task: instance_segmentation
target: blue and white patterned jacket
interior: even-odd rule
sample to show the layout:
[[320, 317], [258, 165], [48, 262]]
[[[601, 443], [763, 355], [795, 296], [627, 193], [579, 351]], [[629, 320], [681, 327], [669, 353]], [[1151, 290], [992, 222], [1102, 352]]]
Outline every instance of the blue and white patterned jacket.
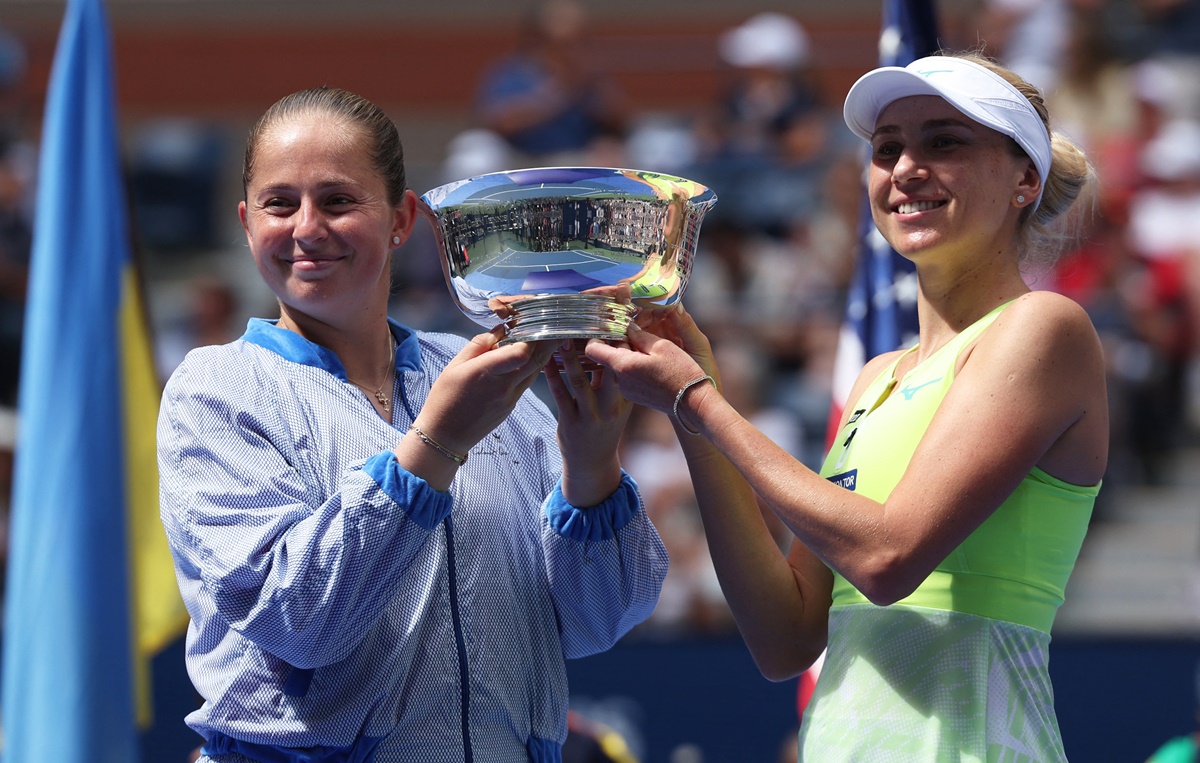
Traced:
[[187, 637], [188, 672], [205, 703], [185, 720], [206, 739], [205, 753], [212, 761], [424, 761], [557, 761], [566, 735], [567, 683], [564, 660], [604, 651], [653, 611], [667, 569], [667, 555], [628, 474], [617, 491], [599, 506], [580, 511], [565, 502], [560, 489], [561, 464], [554, 417], [533, 393], [526, 393], [508, 420], [474, 447], [445, 494], [399, 467], [391, 451], [425, 401], [433, 381], [466, 341], [459, 337], [418, 333], [392, 322], [397, 344], [394, 424], [387, 424], [347, 377], [335, 354], [267, 321], [253, 319], [241, 340], [191, 351], [166, 385], [158, 425], [161, 513], [191, 621]]

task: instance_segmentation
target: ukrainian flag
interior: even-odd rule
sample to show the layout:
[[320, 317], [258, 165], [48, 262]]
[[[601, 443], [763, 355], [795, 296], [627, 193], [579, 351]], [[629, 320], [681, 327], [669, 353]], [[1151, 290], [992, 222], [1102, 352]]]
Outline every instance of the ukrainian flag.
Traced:
[[48, 89], [42, 137], [19, 400], [20, 430], [15, 466], [3, 648], [2, 713], [5, 763], [132, 763], [138, 760], [138, 726], [149, 721], [147, 658], [181, 633], [186, 621], [157, 509], [154, 425], [160, 394], [131, 246], [118, 140], [108, 23], [102, 0], [68, 0]]

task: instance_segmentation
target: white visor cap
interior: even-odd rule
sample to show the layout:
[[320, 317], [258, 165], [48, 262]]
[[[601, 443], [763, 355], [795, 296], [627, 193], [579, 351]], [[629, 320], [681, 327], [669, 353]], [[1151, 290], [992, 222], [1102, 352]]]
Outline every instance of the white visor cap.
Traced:
[[[920, 95], [939, 96], [973, 120], [1014, 139], [1034, 162], [1044, 189], [1051, 162], [1050, 137], [1044, 124], [1028, 99], [999, 75], [976, 63], [954, 56], [932, 56], [915, 60], [905, 67], [880, 67], [865, 74], [852, 86], [845, 99], [844, 120], [852, 132], [866, 140], [871, 141], [879, 113], [891, 103], [905, 97]], [[1040, 204], [1042, 192], [1040, 190], [1032, 209]]]

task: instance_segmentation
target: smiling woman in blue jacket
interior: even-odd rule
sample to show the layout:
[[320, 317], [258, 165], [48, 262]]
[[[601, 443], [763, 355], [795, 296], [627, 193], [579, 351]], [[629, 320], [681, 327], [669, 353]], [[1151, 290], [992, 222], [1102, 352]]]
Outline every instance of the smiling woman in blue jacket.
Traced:
[[391, 252], [409, 237], [416, 214], [415, 196], [405, 185], [403, 155], [394, 124], [375, 105], [347, 91], [318, 88], [286, 96], [263, 115], [248, 137], [239, 214], [255, 264], [280, 303], [278, 320], [252, 319], [240, 340], [191, 351], [166, 385], [158, 427], [162, 515], [191, 622], [187, 637], [188, 671], [204, 702], [186, 721], [205, 738], [202, 762], [557, 761], [568, 730], [565, 659], [604, 651], [652, 612], [668, 565], [664, 548], [615, 452], [630, 408], [607, 373], [588, 374], [569, 350], [563, 349], [563, 371], [546, 374], [560, 413], [557, 420], [528, 389], [556, 348], [527, 342], [499, 347], [496, 333], [464, 338], [419, 332], [388, 318]]

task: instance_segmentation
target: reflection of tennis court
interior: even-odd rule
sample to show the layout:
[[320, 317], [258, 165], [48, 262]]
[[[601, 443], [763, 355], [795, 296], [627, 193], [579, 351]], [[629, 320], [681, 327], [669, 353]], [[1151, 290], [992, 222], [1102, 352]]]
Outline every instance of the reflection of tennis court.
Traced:
[[[524, 297], [547, 296], [535, 305], [560, 304], [560, 297], [592, 293], [629, 295], [637, 304], [673, 305], [688, 280], [700, 219], [716, 198], [706, 187], [678, 178], [628, 170], [565, 167], [507, 171], [487, 174], [436, 188], [422, 197], [422, 204], [435, 220], [444, 257], [443, 264], [462, 303], [483, 314], [497, 303], [516, 303]], [[568, 300], [566, 304], [577, 305], [600, 300]]]
[[642, 256], [630, 254], [627, 262], [613, 262], [611, 252], [605, 252], [605, 256], [593, 255], [584, 250], [573, 250], [549, 252], [530, 252], [507, 249], [467, 275], [465, 279], [473, 288], [503, 294], [531, 294], [578, 293], [597, 286], [614, 284], [637, 275], [644, 265]]

